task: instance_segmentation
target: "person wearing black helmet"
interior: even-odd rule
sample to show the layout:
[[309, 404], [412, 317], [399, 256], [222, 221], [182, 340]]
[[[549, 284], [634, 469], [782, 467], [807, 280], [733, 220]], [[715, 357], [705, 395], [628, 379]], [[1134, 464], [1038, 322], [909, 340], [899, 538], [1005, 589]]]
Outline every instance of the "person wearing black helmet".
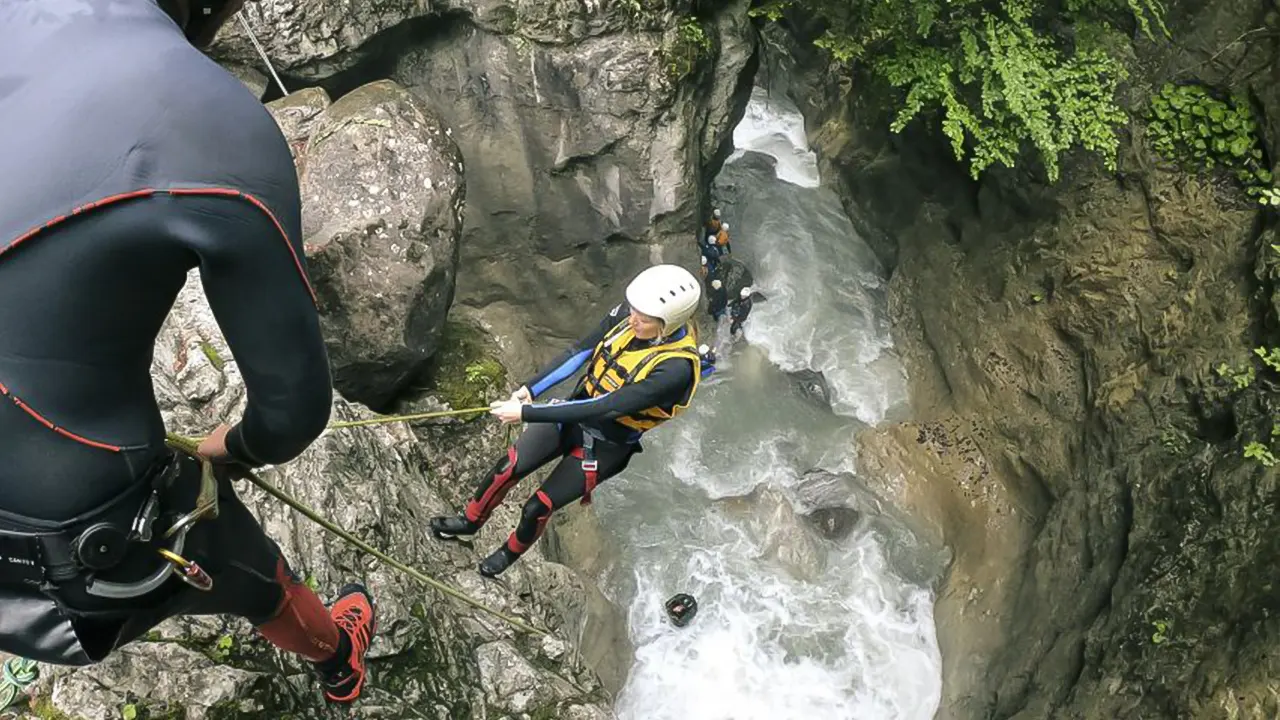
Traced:
[[698, 608], [697, 600], [691, 595], [686, 593], [678, 593], [664, 602], [664, 607], [671, 622], [677, 627], [685, 627], [696, 615]]
[[[237, 79], [202, 53], [243, 0], [43, 0], [0, 3], [0, 152], [6, 170], [0, 181], [0, 651], [62, 666], [95, 664], [171, 616], [223, 613], [247, 618], [274, 646], [312, 660], [330, 702], [353, 702], [365, 683], [364, 657], [375, 631], [373, 602], [363, 586], [348, 585], [329, 609], [296, 575], [230, 485], [235, 468], [285, 463], [303, 452], [326, 428], [332, 403], [330, 370], [303, 251], [298, 180], [287, 143], [267, 110]], [[198, 269], [206, 295], [247, 387], [247, 404], [237, 423], [219, 426], [198, 449], [218, 467], [216, 482], [202, 483], [199, 461], [168, 450], [150, 374], [154, 340], [192, 269]], [[193, 509], [217, 497], [217, 516]]]

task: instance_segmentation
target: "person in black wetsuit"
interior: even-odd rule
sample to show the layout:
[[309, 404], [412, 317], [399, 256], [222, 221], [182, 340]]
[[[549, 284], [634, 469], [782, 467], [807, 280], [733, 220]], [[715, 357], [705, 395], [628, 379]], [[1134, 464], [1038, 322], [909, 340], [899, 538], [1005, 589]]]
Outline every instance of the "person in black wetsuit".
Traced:
[[718, 321], [723, 314], [728, 304], [728, 293], [723, 284], [723, 280], [718, 278], [711, 280], [710, 284], [708, 312], [714, 320]]
[[764, 299], [763, 295], [754, 292], [750, 285], [742, 288], [739, 294], [739, 298], [730, 303], [728, 309], [731, 322], [729, 331], [731, 336], [735, 335], [741, 331], [753, 307], [754, 301]]
[[[0, 226], [0, 573], [0, 650], [56, 665], [94, 664], [166, 619], [181, 614], [228, 614], [247, 618], [273, 645], [314, 661], [329, 701], [352, 702], [365, 683], [364, 656], [375, 630], [372, 601], [363, 586], [348, 585], [330, 609], [298, 579], [229, 483], [234, 467], [285, 463], [303, 452], [327, 426], [332, 400], [330, 371], [302, 246], [298, 180], [286, 141], [267, 110], [237, 79], [200, 52], [242, 3], [233, 0], [6, 0], [0, 3]], [[239, 423], [217, 427], [198, 452], [219, 465], [219, 513], [168, 539], [162, 536], [195, 502], [201, 472], [198, 460], [168, 451], [150, 374], [154, 340], [190, 270], [195, 268], [247, 387], [247, 405]], [[207, 590], [186, 583], [158, 551], [163, 547], [199, 564], [213, 583]]]
[[[491, 412], [506, 423], [529, 422], [530, 426], [479, 484], [461, 516], [431, 518], [430, 525], [435, 536], [446, 539], [477, 533], [516, 483], [552, 460], [561, 460], [523, 508], [521, 521], [505, 543], [479, 564], [480, 573], [491, 578], [503, 572], [538, 540], [553, 512], [580, 498], [588, 505], [595, 485], [621, 472], [640, 448], [640, 439], [646, 431], [680, 414], [691, 402], [698, 385], [700, 362], [695, 329], [688, 323], [700, 303], [700, 282], [688, 271], [676, 265], [656, 265], [640, 273], [626, 288], [626, 301], [613, 308], [593, 331], [513, 394], [509, 400], [493, 403]], [[587, 371], [568, 400], [544, 404], [531, 402], [584, 367]]]

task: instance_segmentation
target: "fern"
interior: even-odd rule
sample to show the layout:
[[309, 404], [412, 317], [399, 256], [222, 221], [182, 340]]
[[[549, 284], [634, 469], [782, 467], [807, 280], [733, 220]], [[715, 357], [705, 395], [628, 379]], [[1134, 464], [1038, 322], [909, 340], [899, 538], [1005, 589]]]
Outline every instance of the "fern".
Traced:
[[[994, 163], [1013, 168], [1024, 151], [1034, 150], [1051, 182], [1059, 179], [1061, 154], [1077, 146], [1101, 155], [1109, 168], [1114, 169], [1118, 140], [1116, 132], [1126, 116], [1114, 99], [1118, 84], [1127, 76], [1122, 63], [1103, 49], [1098, 39], [1107, 36], [1124, 13], [1132, 16], [1146, 35], [1167, 34], [1160, 0], [1068, 0], [1065, 7], [1037, 0], [771, 0], [753, 10], [753, 15], [777, 20], [788, 7], [824, 19], [828, 28], [815, 42], [838, 62], [861, 66], [901, 90], [901, 105], [890, 127], [900, 133], [914, 118], [935, 113], [957, 159], [967, 162], [975, 178]], [[1069, 26], [1071, 34], [1048, 32], [1044, 27]]]

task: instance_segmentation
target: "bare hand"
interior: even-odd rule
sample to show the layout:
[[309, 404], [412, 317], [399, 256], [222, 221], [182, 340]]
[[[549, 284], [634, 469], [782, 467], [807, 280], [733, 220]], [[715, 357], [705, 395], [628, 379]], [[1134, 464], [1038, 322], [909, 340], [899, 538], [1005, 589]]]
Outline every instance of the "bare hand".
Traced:
[[226, 445], [226, 437], [231, 428], [229, 424], [221, 424], [200, 443], [197, 450], [197, 454], [213, 462], [225, 462], [231, 460]]
[[513, 399], [505, 401], [497, 401], [490, 404], [490, 413], [498, 418], [505, 424], [514, 424], [522, 421], [522, 412], [524, 403]]
[[523, 386], [512, 393], [510, 400], [524, 404], [532, 402], [532, 396], [531, 392], [527, 386]]

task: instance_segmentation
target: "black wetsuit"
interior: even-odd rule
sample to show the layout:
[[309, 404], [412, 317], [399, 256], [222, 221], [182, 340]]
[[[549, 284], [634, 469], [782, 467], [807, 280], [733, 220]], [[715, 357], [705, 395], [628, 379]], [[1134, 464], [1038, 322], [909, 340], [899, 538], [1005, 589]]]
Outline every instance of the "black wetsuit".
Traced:
[[738, 332], [746, 321], [752, 309], [753, 301], [751, 297], [746, 298], [741, 298], [729, 304], [729, 314], [731, 319], [730, 332], [731, 335]]
[[[687, 397], [694, 379], [695, 367], [687, 360], [672, 358], [659, 362], [644, 379], [593, 399], [581, 387], [565, 401], [545, 404], [531, 403], [523, 407], [522, 419], [531, 425], [479, 484], [464, 513], [469, 521], [482, 524], [517, 482], [552, 460], [563, 458], [525, 505], [520, 523], [508, 539], [507, 549], [521, 554], [538, 539], [552, 513], [582, 497], [588, 489], [587, 477], [580, 462], [585, 431], [595, 436], [596, 482], [602, 482], [624, 470], [633, 454], [640, 451], [641, 434], [614, 420], [650, 407], [661, 407], [669, 412]], [[613, 328], [626, 319], [631, 309], [624, 303], [613, 308], [592, 331], [525, 384], [535, 399], [585, 367], [595, 348]], [[634, 340], [632, 347], [657, 342]]]
[[728, 291], [724, 286], [724, 281], [721, 279], [721, 287], [717, 289], [711, 286], [708, 292], [708, 312], [712, 318], [718, 321], [723, 314], [728, 304]]
[[[0, 524], [14, 531], [37, 520], [64, 521], [132, 491], [137, 496], [122, 505], [126, 523], [143, 501], [138, 480], [170, 459], [150, 376], [154, 340], [190, 270], [195, 268], [248, 389], [248, 407], [226, 442], [234, 459], [251, 466], [288, 461], [306, 449], [328, 423], [332, 395], [329, 368], [302, 248], [298, 180], [286, 141], [267, 110], [238, 80], [189, 44], [178, 27], [152, 0], [5, 0], [0, 3], [0, 263], [0, 505]], [[214, 574], [214, 592], [200, 593], [173, 579], [152, 595], [124, 602], [137, 610], [110, 628], [90, 655], [136, 636], [167, 616], [182, 612], [233, 613], [261, 622], [282, 602], [280, 553], [224, 482], [222, 516], [195, 526], [186, 549]], [[18, 598], [1, 588], [6, 619], [0, 619], [0, 650], [24, 650]], [[157, 555], [140, 544], [119, 572], [133, 579], [154, 569]], [[167, 498], [191, 506], [193, 461]], [[121, 603], [81, 599], [86, 606], [120, 609]]]

